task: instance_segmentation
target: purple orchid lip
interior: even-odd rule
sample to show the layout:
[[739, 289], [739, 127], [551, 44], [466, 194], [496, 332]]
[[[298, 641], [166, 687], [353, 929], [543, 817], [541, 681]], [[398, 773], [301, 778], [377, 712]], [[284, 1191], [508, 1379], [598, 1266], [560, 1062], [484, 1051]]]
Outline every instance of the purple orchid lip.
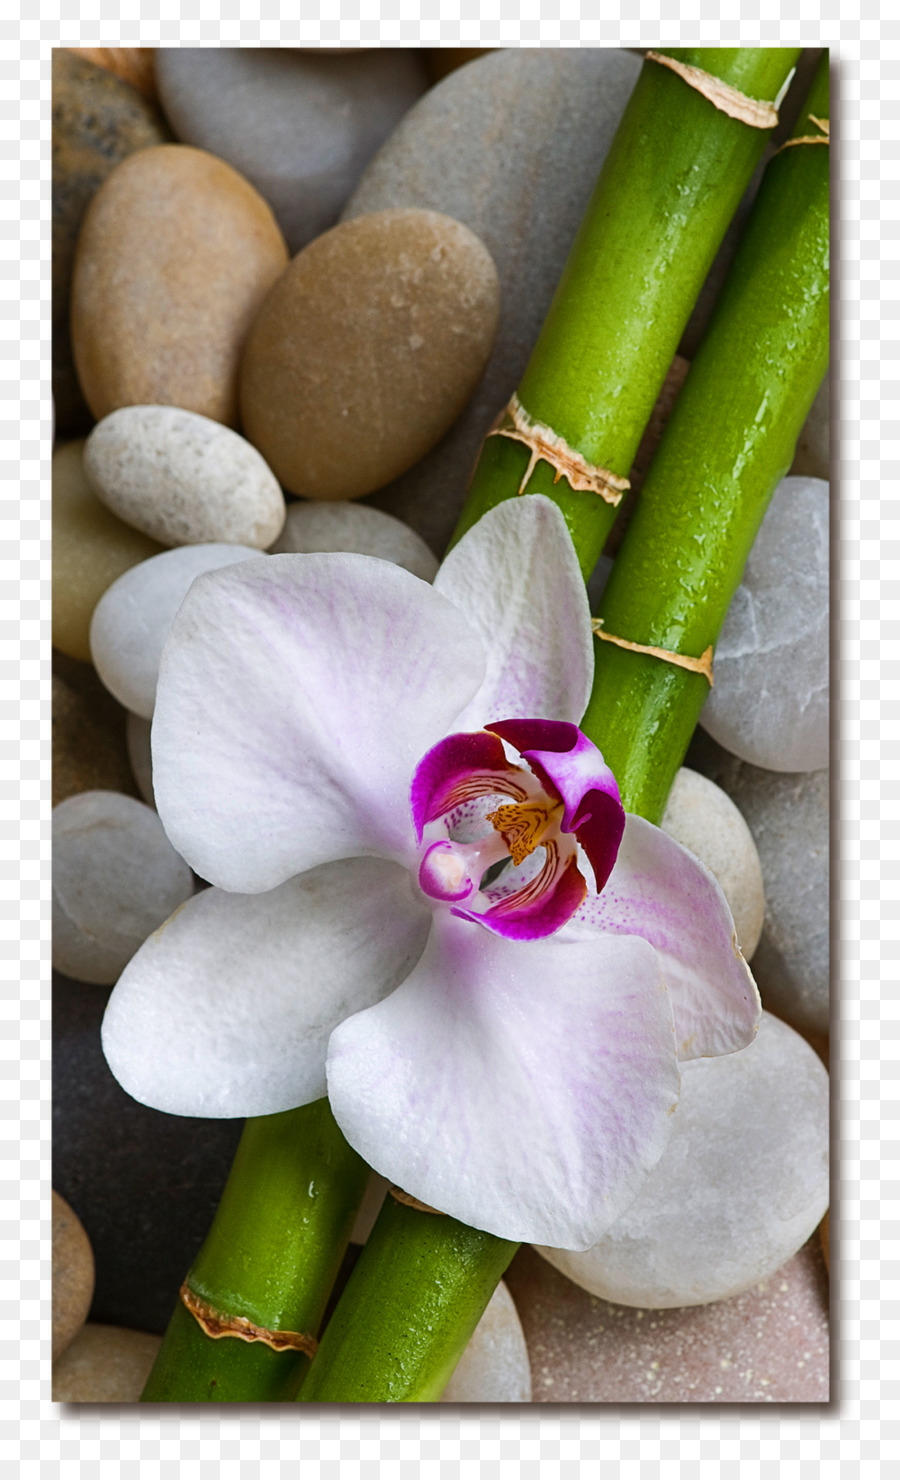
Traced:
[[597, 748], [574, 724], [547, 720], [516, 719], [489, 723], [487, 729], [515, 747], [550, 794], [557, 797], [564, 805], [561, 828], [564, 833], [573, 833], [587, 856], [594, 874], [597, 894], [603, 889], [614, 867], [625, 826], [625, 815], [615, 778]]
[[[453, 906], [453, 913], [512, 939], [539, 939], [560, 929], [583, 903], [589, 889], [578, 864], [576, 844], [581, 844], [593, 872], [597, 891], [605, 886], [615, 862], [625, 823], [616, 781], [597, 748], [572, 723], [532, 719], [496, 721], [481, 732], [453, 734], [430, 749], [415, 771], [411, 791], [413, 819], [420, 847], [430, 831], [419, 871], [419, 886], [432, 901]], [[472, 804], [485, 798], [510, 798], [480, 818], [494, 829], [473, 843], [461, 843], [451, 830]], [[485, 872], [493, 864], [512, 858], [513, 873], [534, 854], [533, 865], [517, 882], [479, 887]], [[503, 742], [519, 752], [528, 770], [508, 758]], [[435, 827], [444, 829], [444, 837], [435, 835]]]

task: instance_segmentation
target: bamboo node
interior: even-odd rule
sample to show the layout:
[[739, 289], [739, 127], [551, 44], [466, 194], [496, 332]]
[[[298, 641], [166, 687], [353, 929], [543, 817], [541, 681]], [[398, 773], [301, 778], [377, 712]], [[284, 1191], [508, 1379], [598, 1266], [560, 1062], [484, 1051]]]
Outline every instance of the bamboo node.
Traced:
[[446, 1216], [443, 1212], [422, 1202], [395, 1185], [391, 1185], [388, 1190], [391, 1196], [395, 1201], [414, 1210], [439, 1216]]
[[646, 58], [672, 70], [690, 86], [699, 92], [721, 112], [754, 128], [767, 129], [773, 128], [778, 123], [778, 111], [774, 104], [752, 98], [704, 70], [652, 50], [647, 50]]
[[630, 485], [629, 481], [604, 468], [591, 464], [548, 426], [531, 419], [515, 393], [487, 436], [501, 436], [520, 442], [530, 450], [530, 460], [516, 493], [522, 495], [539, 460], [547, 461], [555, 470], [554, 485], [564, 476], [573, 490], [594, 492], [613, 506], [617, 506]]
[[312, 1359], [319, 1343], [311, 1335], [283, 1330], [271, 1330], [261, 1326], [245, 1317], [229, 1315], [218, 1311], [194, 1293], [185, 1282], [180, 1288], [179, 1295], [182, 1303], [194, 1317], [206, 1335], [215, 1340], [230, 1337], [249, 1342], [262, 1342], [275, 1351], [301, 1351]]
[[672, 652], [660, 647], [636, 643], [603, 631], [604, 623], [603, 618], [592, 618], [591, 627], [593, 635], [624, 649], [655, 657], [692, 672], [700, 674], [706, 678], [711, 689], [714, 685], [712, 666], [713, 646], [709, 645], [699, 658]]
[[788, 148], [797, 145], [830, 145], [829, 119], [820, 119], [811, 114], [808, 115], [809, 121], [821, 131], [815, 135], [802, 135], [791, 138], [784, 142], [775, 153], [779, 153]]

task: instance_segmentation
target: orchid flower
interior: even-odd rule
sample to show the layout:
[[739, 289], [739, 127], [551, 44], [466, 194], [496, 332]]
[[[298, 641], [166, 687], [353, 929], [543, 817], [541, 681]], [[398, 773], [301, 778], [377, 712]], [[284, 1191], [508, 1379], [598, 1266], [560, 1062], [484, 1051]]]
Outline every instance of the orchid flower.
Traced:
[[191, 1116], [256, 1116], [291, 1109], [327, 1094], [344, 1136], [369, 1164], [419, 1201], [502, 1238], [573, 1249], [590, 1247], [631, 1201], [665, 1148], [679, 1094], [679, 1059], [733, 1052], [753, 1039], [760, 1004], [719, 885], [698, 860], [645, 820], [624, 814], [614, 776], [578, 725], [590, 692], [594, 655], [586, 594], [563, 517], [549, 500], [531, 495], [489, 512], [444, 561], [433, 587], [389, 563], [351, 554], [276, 555], [204, 574], [194, 582], [174, 622], [162, 659], [153, 729], [154, 784], [161, 818], [175, 847], [212, 887], [197, 894], [146, 942], [120, 977], [105, 1015], [102, 1040], [112, 1071], [134, 1098], [164, 1111]]

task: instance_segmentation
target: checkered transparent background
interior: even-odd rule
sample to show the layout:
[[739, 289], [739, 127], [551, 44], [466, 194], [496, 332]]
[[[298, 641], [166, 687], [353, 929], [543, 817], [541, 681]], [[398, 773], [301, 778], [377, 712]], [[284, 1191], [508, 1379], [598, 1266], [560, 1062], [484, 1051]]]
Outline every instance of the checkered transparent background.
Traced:
[[[897, 1419], [886, 1421], [897, 1392], [900, 1217], [897, 1124], [900, 1017], [896, 988], [900, 923], [882, 917], [900, 874], [900, 703], [890, 691], [900, 672], [900, 443], [898, 439], [900, 272], [900, 25], [874, 4], [843, 18], [836, 0], [620, 1], [624, 19], [599, 0], [392, 0], [304, 4], [304, 19], [283, 18], [277, 3], [194, 0], [53, 0], [28, 19], [0, 21], [2, 217], [0, 469], [4, 480], [0, 553], [2, 892], [3, 1051], [0, 1252], [3, 1458], [23, 1477], [168, 1477], [181, 1473], [250, 1480], [302, 1471], [343, 1480], [398, 1474], [433, 1480], [573, 1477], [610, 1461], [624, 1480], [766, 1476], [885, 1476], [900, 1458]], [[49, 870], [50, 576], [50, 47], [69, 44], [317, 44], [474, 45], [828, 44], [836, 67], [835, 260], [839, 275], [834, 350], [838, 435], [834, 652], [840, 756], [834, 791], [839, 1056], [835, 1056], [839, 1209], [833, 1227], [837, 1397], [830, 1407], [431, 1409], [264, 1410], [63, 1408], [50, 1402]]]

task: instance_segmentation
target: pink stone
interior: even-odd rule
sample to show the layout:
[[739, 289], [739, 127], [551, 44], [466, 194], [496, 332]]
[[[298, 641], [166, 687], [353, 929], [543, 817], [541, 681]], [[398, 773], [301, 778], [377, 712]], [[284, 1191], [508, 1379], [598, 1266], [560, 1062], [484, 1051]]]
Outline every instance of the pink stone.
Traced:
[[653, 1311], [615, 1305], [588, 1294], [553, 1269], [529, 1247], [521, 1248], [505, 1276], [524, 1330], [530, 1358], [534, 1403], [743, 1403], [826, 1402], [829, 1393], [828, 1282], [817, 1232], [774, 1276], [744, 1294], [705, 1306]]

